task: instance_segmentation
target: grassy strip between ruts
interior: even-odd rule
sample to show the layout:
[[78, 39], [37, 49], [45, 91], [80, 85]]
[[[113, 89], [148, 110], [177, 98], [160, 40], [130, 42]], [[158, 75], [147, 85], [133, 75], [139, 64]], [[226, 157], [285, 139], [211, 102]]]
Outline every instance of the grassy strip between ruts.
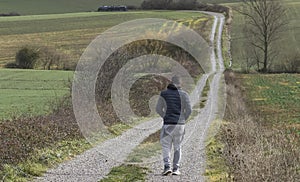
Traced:
[[115, 167], [114, 166], [110, 172], [107, 177], [100, 181], [101, 182], [130, 182], [141, 181], [145, 181], [147, 172], [148, 169], [135, 165], [123, 165]]

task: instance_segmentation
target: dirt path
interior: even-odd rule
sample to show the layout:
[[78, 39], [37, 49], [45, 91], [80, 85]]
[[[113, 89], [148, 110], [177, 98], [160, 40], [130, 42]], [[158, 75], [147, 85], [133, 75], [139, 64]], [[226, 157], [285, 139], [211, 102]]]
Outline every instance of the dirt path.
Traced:
[[[154, 160], [158, 162], [153, 163], [148, 166], [152, 171], [148, 174], [147, 181], [154, 181], [152, 182], [161, 181], [206, 181], [202, 174], [204, 173], [205, 169], [205, 141], [207, 132], [210, 125], [212, 121], [218, 117], [218, 92], [220, 88], [220, 80], [222, 76], [224, 69], [221, 46], [221, 38], [223, 27], [224, 22], [224, 18], [222, 15], [211, 13], [215, 18], [215, 22], [214, 22], [211, 35], [211, 45], [215, 45], [214, 44], [216, 36], [217, 40], [217, 53], [214, 52], [214, 46], [213, 47], [211, 55], [212, 68], [212, 72], [210, 74], [213, 78], [210, 83], [210, 91], [207, 103], [203, 109], [199, 113], [195, 118], [186, 125], [186, 136], [183, 142], [182, 160], [181, 164], [182, 166], [181, 171], [182, 175], [178, 176], [162, 176], [161, 174], [163, 167], [162, 159], [161, 155], [157, 156]], [[217, 30], [217, 25], [219, 25], [218, 33]]]
[[[66, 181], [70, 182], [81, 181], [97, 181], [104, 178], [110, 171], [112, 167], [122, 164], [131, 151], [137, 146], [146, 138], [151, 134], [157, 131], [161, 128], [162, 123], [160, 117], [152, 120], [145, 122], [125, 132], [121, 135], [115, 138], [107, 140], [99, 145], [87, 151], [70, 161], [60, 164], [57, 168], [49, 170], [43, 177], [36, 179], [36, 181]], [[206, 77], [201, 78], [197, 85], [197, 90], [202, 91], [205, 85]], [[113, 159], [119, 159], [117, 161]]]
[[[113, 139], [110, 139], [76, 157], [74, 159], [61, 164], [57, 167], [48, 171], [44, 176], [36, 179], [35, 181], [64, 181], [73, 182], [77, 181], [94, 182], [104, 178], [110, 171], [112, 167], [120, 165], [126, 158], [130, 152], [151, 134], [160, 129], [162, 123], [160, 117], [141, 124], [125, 132], [120, 136]], [[191, 94], [193, 105], [198, 101], [209, 75], [213, 76], [211, 83], [211, 87], [207, 103], [206, 105], [193, 120], [186, 127], [186, 135], [183, 147], [184, 147], [182, 175], [179, 177], [162, 178], [161, 174], [162, 168], [162, 164], [160, 156], [156, 156], [156, 161], [149, 166], [152, 171], [148, 176], [148, 181], [173, 181], [177, 179], [180, 181], [198, 181], [204, 179], [201, 175], [205, 169], [204, 142], [207, 130], [211, 122], [215, 117], [218, 100], [217, 93], [219, 89], [219, 82], [222, 72], [223, 61], [220, 58], [217, 65], [216, 53], [213, 50], [211, 59], [213, 67], [213, 71], [209, 74], [205, 75], [198, 81], [195, 91]], [[215, 20], [211, 39], [213, 43], [217, 27], [217, 23], [221, 24], [224, 18], [214, 14]], [[222, 26], [220, 26], [220, 30], [222, 30]], [[218, 35], [218, 41], [220, 38]], [[217, 41], [219, 45], [221, 43]], [[113, 159], [119, 159], [117, 161]]]

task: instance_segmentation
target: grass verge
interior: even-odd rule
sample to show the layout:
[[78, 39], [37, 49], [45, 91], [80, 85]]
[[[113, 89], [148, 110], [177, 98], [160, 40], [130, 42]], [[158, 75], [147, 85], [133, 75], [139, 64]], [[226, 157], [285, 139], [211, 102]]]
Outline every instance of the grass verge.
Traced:
[[206, 167], [204, 175], [205, 176], [207, 177], [209, 181], [213, 182], [222, 181], [228, 181], [229, 177], [228, 170], [229, 172], [227, 165], [226, 167], [226, 162], [222, 155], [224, 147], [220, 139], [220, 134], [218, 134], [208, 142], [208, 144], [206, 147]]
[[50, 168], [66, 160], [68, 160], [90, 148], [92, 146], [83, 139], [75, 140], [63, 141], [56, 144], [48, 148], [41, 149], [37, 149], [33, 152], [31, 156], [26, 159], [26, 160], [15, 165], [11, 164], [5, 164], [2, 171], [0, 172], [0, 176], [3, 181], [7, 182], [11, 181], [18, 182], [23, 182], [34, 179], [36, 177], [40, 176]]
[[[1, 164], [0, 177], [3, 181], [8, 182], [12, 181], [17, 182], [21, 182], [30, 180], [42, 175], [50, 168], [54, 167], [58, 164], [71, 159], [92, 147], [93, 146], [82, 137], [76, 138], [65, 140], [52, 144], [50, 147], [42, 148], [36, 148], [32, 151], [22, 160], [16, 163], [6, 164]], [[128, 125], [118, 123], [108, 127], [109, 133], [101, 135], [101, 138], [97, 137], [97, 142], [100, 143], [108, 139], [115, 137], [119, 135], [130, 128]]]

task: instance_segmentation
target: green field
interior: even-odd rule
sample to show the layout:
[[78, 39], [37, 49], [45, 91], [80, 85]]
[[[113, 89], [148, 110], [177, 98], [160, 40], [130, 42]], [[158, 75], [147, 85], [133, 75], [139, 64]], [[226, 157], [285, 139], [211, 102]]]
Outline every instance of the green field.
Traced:
[[278, 74], [264, 75], [251, 74], [242, 76], [243, 84], [251, 101], [255, 111], [261, 113], [266, 121], [281, 125], [290, 126], [297, 130], [300, 135], [300, 74]]
[[22, 70], [0, 69], [0, 113], [0, 120], [9, 119], [13, 117], [26, 116], [32, 116], [45, 114], [50, 112], [52, 108], [51, 104], [59, 100], [61, 97], [69, 92], [68, 84], [68, 80], [72, 78], [74, 72], [66, 71], [49, 71], [27, 70]]
[[[286, 13], [286, 17], [289, 21], [288, 27], [286, 29], [282, 34], [282, 36], [274, 47], [277, 51], [278, 55], [274, 60], [274, 64], [279, 63], [286, 61], [286, 58], [290, 58], [294, 56], [300, 52], [300, 48], [299, 44], [300, 40], [300, 11], [299, 13], [300, 6], [300, 2], [296, 0], [284, 0], [284, 5], [287, 9]], [[241, 15], [234, 11], [234, 15], [233, 20], [231, 36], [232, 36], [232, 44], [233, 66], [234, 69], [241, 69], [241, 64], [245, 63], [245, 49], [249, 49], [245, 42], [246, 40], [243, 33], [244, 21], [243, 17]], [[228, 6], [236, 7], [242, 5], [239, 3], [229, 3]]]

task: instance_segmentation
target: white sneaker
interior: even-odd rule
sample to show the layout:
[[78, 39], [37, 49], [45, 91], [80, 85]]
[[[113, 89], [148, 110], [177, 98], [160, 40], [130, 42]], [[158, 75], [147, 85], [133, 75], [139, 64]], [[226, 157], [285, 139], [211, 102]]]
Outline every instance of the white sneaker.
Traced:
[[172, 170], [169, 168], [165, 168], [162, 174], [163, 175], [168, 175], [172, 173]]
[[181, 174], [179, 170], [178, 169], [174, 169], [176, 170], [173, 170], [172, 175], [180, 175]]

